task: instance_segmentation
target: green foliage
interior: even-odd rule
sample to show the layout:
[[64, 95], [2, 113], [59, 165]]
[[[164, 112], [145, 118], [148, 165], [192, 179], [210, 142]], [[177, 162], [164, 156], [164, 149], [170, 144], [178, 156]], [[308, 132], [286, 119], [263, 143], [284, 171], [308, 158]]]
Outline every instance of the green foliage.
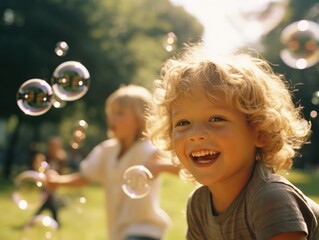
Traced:
[[[173, 31], [178, 37], [177, 51], [185, 42], [199, 38], [203, 32], [203, 27], [183, 9], [172, 5], [168, 0], [151, 1], [147, 0], [92, 0], [88, 1], [78, 0], [30, 0], [26, 1], [16, 0], [0, 0], [0, 29], [1, 33], [0, 44], [0, 60], [2, 77], [6, 87], [1, 88], [0, 101], [0, 117], [6, 119], [13, 115], [18, 119], [18, 127], [22, 129], [29, 129], [28, 135], [24, 135], [20, 132], [17, 133], [18, 139], [13, 139], [7, 144], [11, 153], [6, 155], [14, 159], [17, 152], [13, 144], [28, 144], [32, 141], [44, 141], [50, 134], [61, 135], [67, 140], [72, 136], [67, 136], [71, 131], [65, 127], [72, 125], [77, 117], [82, 117], [89, 125], [86, 142], [89, 148], [105, 138], [106, 127], [104, 113], [104, 102], [108, 95], [122, 84], [134, 83], [149, 87], [154, 79], [158, 76], [162, 62], [172, 54], [165, 51], [162, 45], [162, 39], [168, 32]], [[57, 66], [66, 61], [79, 61], [87, 68], [91, 76], [91, 85], [87, 94], [75, 102], [68, 102], [64, 108], [58, 109], [52, 108], [46, 113], [37, 117], [24, 115], [16, 103], [16, 93], [21, 84], [32, 78], [41, 78], [50, 83], [52, 73]], [[54, 49], [58, 41], [65, 41], [69, 47], [67, 54], [60, 57], [56, 55]], [[5, 171], [9, 171], [12, 159], [6, 161]]]

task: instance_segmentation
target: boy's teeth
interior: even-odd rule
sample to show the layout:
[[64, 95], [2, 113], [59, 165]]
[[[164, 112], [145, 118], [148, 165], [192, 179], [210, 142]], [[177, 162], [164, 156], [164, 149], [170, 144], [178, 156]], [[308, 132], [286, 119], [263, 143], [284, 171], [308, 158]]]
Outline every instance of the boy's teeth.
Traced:
[[193, 152], [192, 155], [194, 157], [199, 157], [203, 156], [216, 154], [217, 153], [211, 150], [201, 150], [203, 151]]

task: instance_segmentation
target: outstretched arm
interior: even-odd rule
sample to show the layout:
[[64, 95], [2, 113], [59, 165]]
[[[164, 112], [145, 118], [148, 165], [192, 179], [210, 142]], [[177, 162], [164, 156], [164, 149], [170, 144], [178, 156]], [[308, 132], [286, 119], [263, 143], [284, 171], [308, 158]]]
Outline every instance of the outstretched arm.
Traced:
[[166, 172], [171, 174], [178, 175], [179, 173], [180, 168], [174, 165], [170, 159], [163, 157], [163, 154], [156, 152], [152, 157], [150, 161], [144, 164], [144, 166], [150, 170], [154, 177], [156, 177], [161, 173]]
[[52, 173], [47, 175], [47, 184], [49, 188], [53, 189], [60, 186], [75, 187], [80, 187], [85, 185], [89, 183], [89, 180], [83, 176], [79, 173], [73, 173], [65, 175], [53, 174]]

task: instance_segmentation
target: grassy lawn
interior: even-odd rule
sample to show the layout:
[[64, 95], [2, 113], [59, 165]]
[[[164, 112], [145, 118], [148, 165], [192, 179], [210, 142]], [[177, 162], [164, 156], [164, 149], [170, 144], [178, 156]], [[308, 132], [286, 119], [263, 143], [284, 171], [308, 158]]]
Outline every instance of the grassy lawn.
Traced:
[[[79, 189], [59, 189], [59, 193], [66, 201], [66, 206], [61, 209], [59, 213], [62, 227], [59, 231], [52, 231], [53, 237], [46, 239], [63, 240], [68, 240], [72, 239], [83, 240], [93, 239], [94, 240], [105, 240], [106, 229], [105, 225], [104, 206], [103, 202], [104, 198], [103, 191], [99, 185], [92, 185]], [[163, 184], [161, 204], [163, 208], [171, 217], [173, 224], [172, 228], [166, 233], [165, 240], [185, 239], [186, 224], [185, 219], [185, 207], [188, 196], [195, 186], [185, 182], [174, 176], [168, 175], [162, 175]], [[25, 221], [29, 220], [35, 209], [20, 210], [11, 199], [11, 195], [13, 191], [12, 183], [8, 182], [0, 182], [0, 225], [1, 229], [0, 234], [0, 239], [21, 240], [31, 240], [44, 239], [44, 238], [33, 237], [39, 229], [35, 227], [27, 231], [22, 231], [21, 227]], [[306, 193], [310, 197], [319, 203], [319, 193], [318, 188], [319, 176], [296, 170], [285, 176]], [[79, 200], [81, 196], [86, 197], [86, 203], [81, 204]]]

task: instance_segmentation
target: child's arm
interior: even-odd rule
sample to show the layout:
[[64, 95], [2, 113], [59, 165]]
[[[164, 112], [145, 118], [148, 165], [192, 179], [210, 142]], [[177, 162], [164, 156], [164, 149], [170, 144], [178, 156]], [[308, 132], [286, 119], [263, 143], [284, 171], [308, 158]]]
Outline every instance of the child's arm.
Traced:
[[73, 173], [65, 175], [61, 175], [54, 173], [56, 174], [48, 174], [47, 177], [47, 182], [48, 188], [54, 189], [55, 188], [60, 186], [75, 187], [80, 187], [86, 185], [90, 181], [79, 173]]
[[164, 157], [163, 156], [163, 155], [158, 152], [156, 152], [152, 157], [150, 161], [144, 164], [144, 166], [150, 170], [154, 177], [157, 177], [160, 173], [165, 172], [170, 173], [178, 176], [180, 168], [174, 165], [173, 165], [172, 161]]

